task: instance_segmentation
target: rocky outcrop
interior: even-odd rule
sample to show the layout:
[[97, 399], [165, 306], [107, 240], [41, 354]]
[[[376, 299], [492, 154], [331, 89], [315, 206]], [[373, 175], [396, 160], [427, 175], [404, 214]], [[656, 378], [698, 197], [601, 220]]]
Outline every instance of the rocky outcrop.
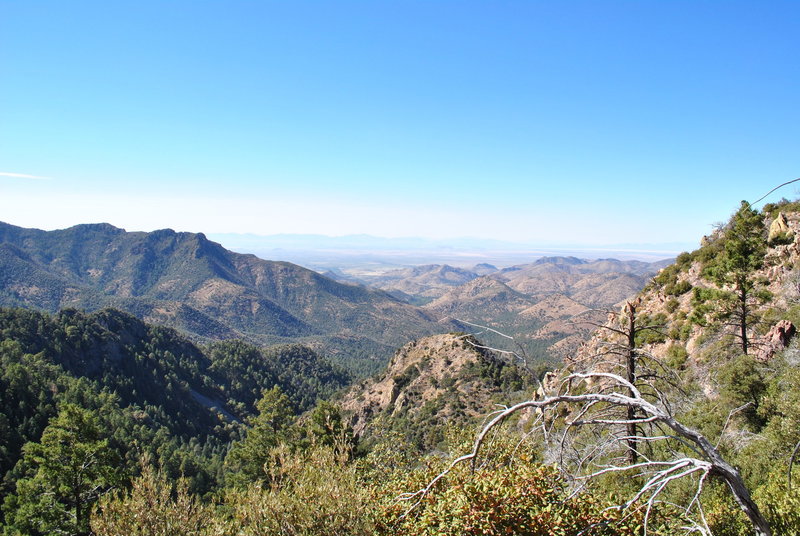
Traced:
[[[717, 324], [715, 329], [701, 325], [703, 321], [714, 321], [703, 317], [704, 312], [698, 307], [695, 289], [719, 289], [703, 272], [704, 261], [720, 251], [725, 228], [722, 227], [703, 239], [702, 246], [706, 250], [680, 257], [677, 268], [670, 269], [674, 274], [671, 282], [661, 275], [639, 295], [641, 303], [637, 310], [641, 322], [665, 325], [664, 329], [647, 334], [640, 339], [640, 349], [648, 355], [696, 382], [708, 398], [718, 396], [716, 374], [717, 368], [709, 363], [719, 352], [721, 338], [735, 334], [729, 327]], [[773, 216], [765, 216], [765, 223], [772, 232], [769, 237], [782, 236], [786, 238], [768, 243], [762, 267], [752, 274], [753, 280], [764, 281], [763, 289], [771, 293], [769, 307], [779, 310], [788, 309], [800, 301], [800, 227], [800, 212], [786, 211]], [[601, 329], [564, 360], [570, 370], [592, 367], [605, 370], [609, 363], [620, 363], [608, 358], [608, 346], [627, 342], [620, 334], [608, 329]], [[762, 362], [768, 361], [787, 346], [795, 333], [796, 327], [786, 320], [774, 326], [766, 336], [758, 337], [752, 333], [752, 357]], [[730, 356], [736, 355], [741, 349], [734, 343], [728, 343]], [[616, 318], [608, 318], [607, 327], [619, 328]], [[685, 292], [675, 290], [686, 286]]]
[[793, 232], [790, 227], [786, 215], [783, 213], [779, 213], [777, 217], [772, 222], [769, 228], [768, 240], [769, 242], [790, 240], [793, 236]]
[[341, 398], [340, 404], [356, 434], [362, 436], [373, 420], [381, 415], [384, 421], [403, 421], [406, 427], [414, 427], [421, 423], [468, 422], [486, 415], [495, 409], [494, 402], [508, 400], [508, 394], [504, 389], [505, 381], [519, 378], [517, 368], [501, 360], [494, 354], [483, 349], [478, 341], [470, 336], [455, 334], [443, 334], [423, 338], [407, 344], [397, 351], [383, 374], [355, 385]]
[[787, 347], [796, 333], [796, 328], [792, 323], [787, 320], [781, 320], [774, 326], [770, 330], [763, 338], [761, 342], [761, 346], [756, 356], [757, 361], [768, 362], [778, 352]]

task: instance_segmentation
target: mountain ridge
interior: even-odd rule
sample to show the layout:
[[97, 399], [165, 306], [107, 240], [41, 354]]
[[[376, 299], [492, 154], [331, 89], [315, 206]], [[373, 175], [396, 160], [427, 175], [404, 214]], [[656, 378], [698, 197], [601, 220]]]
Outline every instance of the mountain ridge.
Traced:
[[284, 261], [267, 261], [250, 254], [230, 252], [201, 233], [186, 233], [165, 229], [152, 232], [128, 232], [108, 224], [85, 224], [58, 231], [42, 231], [0, 223], [0, 246], [6, 251], [0, 258], [0, 305], [23, 306], [54, 312], [66, 306], [94, 310], [109, 306], [128, 311], [144, 319], [177, 328], [200, 340], [212, 340], [235, 337], [262, 344], [303, 342], [341, 356], [350, 349], [334, 343], [338, 337], [358, 338], [365, 361], [381, 361], [409, 339], [455, 328], [453, 323], [439, 324], [429, 313], [402, 302], [380, 290], [336, 282], [313, 271]]

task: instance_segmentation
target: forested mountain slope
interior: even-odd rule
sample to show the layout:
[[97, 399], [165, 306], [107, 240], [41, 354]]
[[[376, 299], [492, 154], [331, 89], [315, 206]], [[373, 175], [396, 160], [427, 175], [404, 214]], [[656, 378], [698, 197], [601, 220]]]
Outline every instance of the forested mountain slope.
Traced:
[[[683, 254], [622, 308], [597, 322], [597, 330], [561, 369], [545, 374], [541, 387], [515, 356], [486, 350], [475, 336], [456, 333], [419, 338], [398, 350], [385, 372], [357, 383], [337, 399], [343, 411], [325, 399], [347, 378], [307, 349], [295, 346], [264, 351], [233, 340], [198, 348], [168, 328], [150, 326], [123, 312], [106, 310], [91, 314], [68, 310], [53, 316], [26, 310], [3, 310], [0, 320], [2, 370], [0, 460], [5, 470], [3, 515], [10, 534], [88, 533], [89, 524], [98, 536], [132, 533], [145, 523], [211, 535], [270, 533], [387, 535], [472, 534], [551, 534], [638, 535], [666, 535], [700, 533], [730, 536], [753, 534], [753, 526], [722, 478], [737, 474], [765, 523], [759, 534], [796, 534], [800, 529], [800, 489], [789, 481], [800, 438], [800, 351], [794, 336], [800, 313], [800, 204], [784, 202], [755, 212], [746, 204], [696, 251]], [[76, 502], [60, 491], [70, 470], [56, 471], [53, 460], [77, 458], [88, 452], [102, 469], [86, 476], [94, 491]], [[578, 316], [587, 307], [567, 296], [552, 292], [545, 303], [521, 303], [527, 313], [545, 321], [553, 307]], [[519, 299], [520, 292], [497, 280], [485, 286], [478, 277], [466, 284], [489, 302]], [[520, 400], [529, 405], [482, 437], [481, 450], [472, 458], [462, 456], [473, 448], [476, 430]], [[703, 435], [705, 443], [693, 443], [686, 430]], [[682, 424], [681, 430], [665, 427], [664, 417]], [[83, 530], [71, 530], [79, 513]], [[719, 460], [702, 457], [713, 449]]]
[[32, 307], [53, 313], [66, 306], [94, 310], [110, 306], [127, 311], [147, 321], [173, 327], [201, 340], [243, 339], [263, 344], [305, 342], [346, 360], [359, 358], [380, 363], [398, 346], [415, 337], [452, 329], [453, 324], [438, 325], [432, 315], [393, 298], [383, 292], [351, 284], [338, 283], [317, 273], [286, 262], [274, 262], [232, 252], [198, 234], [162, 230], [149, 233], [124, 231], [107, 224], [80, 225], [67, 229], [47, 232], [0, 223], [0, 305]]
[[185, 474], [197, 491], [208, 491], [220, 477], [221, 463], [230, 442], [240, 437], [248, 420], [256, 413], [256, 404], [265, 390], [276, 387], [288, 394], [287, 402], [294, 413], [306, 411], [350, 381], [344, 372], [319, 358], [312, 350], [296, 345], [259, 349], [239, 341], [218, 342], [201, 349], [171, 329], [147, 324], [128, 314], [110, 308], [89, 314], [67, 309], [55, 315], [20, 309], [0, 309], [0, 504], [30, 468], [22, 461], [26, 444], [37, 442], [62, 409], [74, 406], [76, 415], [88, 414], [105, 432], [107, 446], [119, 460], [116, 464], [135, 472], [139, 457], [146, 454], [174, 476]]

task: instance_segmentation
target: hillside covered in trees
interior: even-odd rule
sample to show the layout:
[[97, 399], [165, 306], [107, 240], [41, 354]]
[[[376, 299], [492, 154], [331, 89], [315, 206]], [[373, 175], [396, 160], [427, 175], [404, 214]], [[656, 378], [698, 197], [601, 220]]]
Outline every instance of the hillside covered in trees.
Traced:
[[[76, 455], [93, 459], [102, 452], [109, 475], [98, 475], [98, 483], [86, 482], [87, 487], [99, 486], [98, 492], [120, 484], [139, 471], [139, 460], [146, 456], [172, 478], [185, 477], [193, 493], [205, 493], [217, 487], [223, 477], [222, 462], [231, 442], [240, 439], [266, 388], [286, 392], [286, 410], [291, 416], [307, 410], [349, 382], [347, 373], [319, 358], [312, 350], [298, 345], [258, 348], [239, 341], [217, 342], [201, 349], [171, 329], [146, 324], [130, 315], [110, 308], [91, 314], [66, 309], [55, 315], [20, 309], [0, 309], [0, 493], [5, 501], [5, 522], [57, 515], [53, 510], [67, 505], [33, 505], [48, 486], [60, 487], [64, 484], [50, 479], [48, 485], [36, 479], [47, 478], [38, 472], [54, 461], [53, 478], [68, 478], [61, 466]], [[56, 452], [66, 441], [77, 452]], [[64, 500], [76, 509], [75, 499]], [[91, 504], [92, 497], [77, 502]], [[37, 532], [32, 525], [22, 531]]]

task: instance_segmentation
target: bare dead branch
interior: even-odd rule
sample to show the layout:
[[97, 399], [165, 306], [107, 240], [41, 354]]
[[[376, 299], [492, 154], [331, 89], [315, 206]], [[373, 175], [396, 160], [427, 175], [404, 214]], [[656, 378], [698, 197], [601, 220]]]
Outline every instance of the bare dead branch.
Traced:
[[[481, 345], [476, 343], [465, 336], [459, 337], [474, 347], [491, 351], [503, 355], [510, 355], [521, 361], [526, 369], [530, 374], [528, 357], [524, 347], [512, 337], [497, 330], [487, 326], [474, 323], [460, 319], [453, 318], [455, 321], [481, 329], [485, 332], [490, 332], [502, 337], [509, 339], [514, 342], [520, 353], [514, 351], [504, 350], [488, 346]], [[475, 336], [480, 334], [471, 334]]]
[[728, 415], [721, 431], [715, 447], [718, 448], [723, 438], [728, 425], [733, 415], [743, 410], [753, 404], [753, 402], [748, 402], [730, 411]]
[[[740, 508], [749, 518], [758, 536], [772, 536], [770, 528], [751, 496], [738, 470], [729, 464], [710, 441], [698, 432], [680, 423], [666, 410], [643, 398], [639, 389], [620, 375], [604, 372], [571, 373], [563, 379], [555, 395], [545, 397], [540, 400], [527, 400], [497, 412], [479, 433], [470, 452], [456, 459], [423, 488], [415, 492], [402, 495], [401, 500], [416, 500], [406, 512], [411, 512], [436, 485], [459, 464], [469, 461], [473, 471], [477, 459], [489, 433], [515, 413], [530, 408], [543, 412], [565, 404], [582, 408], [586, 405], [606, 404], [613, 407], [634, 408], [644, 416], [636, 420], [638, 424], [657, 423], [671, 429], [677, 437], [693, 446], [703, 458], [681, 457], [665, 461], [647, 460], [634, 464], [612, 465], [584, 475], [571, 475], [583, 481], [610, 472], [651, 471], [648, 479], [633, 496], [620, 508], [627, 509], [644, 499], [646, 507], [645, 524], [649, 518], [651, 509], [670, 483], [695, 475], [699, 475], [696, 492], [686, 511], [699, 504], [699, 496], [709, 475], [719, 478], [727, 484]], [[572, 394], [572, 385], [589, 382], [606, 382], [603, 392], [592, 391], [579, 394]], [[594, 418], [583, 421], [568, 421], [566, 428], [596, 425]], [[560, 454], [564, 455], [567, 433], [562, 436]], [[617, 436], [614, 441], [623, 439]]]

